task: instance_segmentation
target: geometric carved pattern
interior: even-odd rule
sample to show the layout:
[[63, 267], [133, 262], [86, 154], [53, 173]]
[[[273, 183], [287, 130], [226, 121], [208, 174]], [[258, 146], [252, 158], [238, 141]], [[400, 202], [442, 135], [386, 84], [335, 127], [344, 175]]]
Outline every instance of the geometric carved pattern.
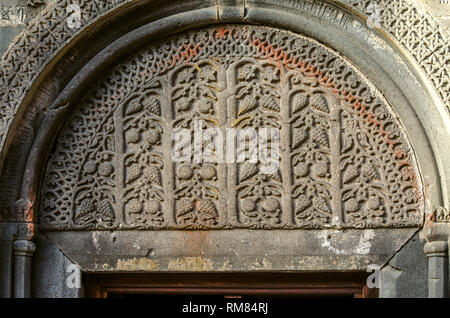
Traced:
[[[378, 17], [380, 25], [388, 31], [415, 59], [424, 71], [429, 77], [445, 104], [450, 108], [450, 83], [449, 79], [450, 67], [449, 59], [450, 53], [450, 44], [449, 37], [445, 30], [438, 25], [433, 19], [425, 17], [419, 11], [417, 7], [404, 1], [378, 0], [376, 3], [380, 10]], [[356, 9], [369, 16], [373, 15], [373, 7], [374, 1], [370, 0], [344, 0]]]
[[[0, 73], [0, 150], [4, 147], [5, 139], [15, 114], [27, 90], [27, 85], [37, 77], [40, 70], [62, 49], [77, 35], [80, 30], [68, 28], [67, 21], [71, 13], [67, 8], [73, 2], [70, 0], [55, 0], [44, 9], [39, 18], [31, 22], [27, 27], [17, 38], [12, 46], [6, 52], [1, 62]], [[450, 83], [448, 79], [449, 69], [448, 57], [450, 53], [450, 44], [447, 32], [431, 18], [420, 11], [412, 0], [377, 0], [382, 11], [380, 23], [384, 31], [397, 40], [414, 58], [431, 81], [446, 106], [450, 109]], [[130, 0], [111, 0], [105, 1], [85, 0], [80, 3], [82, 28], [89, 26], [95, 19], [132, 1]], [[277, 4], [298, 7], [316, 14], [325, 8], [332, 5], [326, 1], [318, 1], [306, 0], [293, 2], [284, 0], [277, 0]], [[373, 1], [369, 0], [339, 0], [364, 16], [370, 16], [373, 12], [368, 9]], [[341, 9], [337, 9], [341, 14], [346, 15]]]
[[[138, 51], [118, 64], [96, 83], [79, 103], [60, 132], [47, 166], [41, 193], [40, 216], [41, 227], [48, 230], [71, 229], [220, 229], [226, 228], [285, 229], [413, 227], [422, 225], [423, 194], [422, 185], [412, 151], [399, 122], [379, 92], [349, 63], [333, 51], [310, 39], [290, 33], [265, 27], [227, 25], [220, 28], [207, 28], [176, 36]], [[211, 127], [227, 128], [272, 127], [281, 129], [281, 170], [271, 176], [259, 173], [257, 163], [225, 164], [198, 164], [174, 163], [170, 158], [172, 130], [181, 127], [193, 130], [195, 119], [201, 119]]]

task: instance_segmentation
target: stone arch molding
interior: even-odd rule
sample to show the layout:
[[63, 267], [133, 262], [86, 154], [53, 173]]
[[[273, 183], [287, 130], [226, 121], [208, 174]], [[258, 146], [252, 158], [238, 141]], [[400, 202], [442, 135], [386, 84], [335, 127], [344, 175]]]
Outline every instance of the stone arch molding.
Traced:
[[[450, 164], [440, 157], [448, 148], [448, 79], [438, 73], [447, 70], [448, 42], [446, 33], [408, 1], [380, 2], [385, 10], [381, 29], [367, 29], [364, 15], [368, 2], [330, 1], [174, 1], [165, 6], [155, 1], [87, 1], [80, 1], [83, 23], [79, 30], [71, 30], [65, 22], [67, 1], [53, 1], [18, 39], [5, 55], [2, 62], [2, 150], [0, 158], [3, 166], [0, 192], [1, 220], [27, 221], [31, 226], [37, 222], [37, 211], [41, 208], [42, 228], [49, 230], [116, 229], [120, 227], [131, 231], [128, 238], [172, 247], [159, 263], [147, 263], [146, 269], [183, 269], [184, 262], [173, 257], [199, 251], [192, 244], [207, 249], [212, 261], [198, 258], [200, 268], [208, 270], [245, 269], [303, 269], [308, 270], [363, 269], [369, 263], [383, 264], [423, 223], [423, 214], [436, 204], [446, 207], [448, 200], [447, 178]], [[395, 134], [387, 139], [396, 142], [385, 152], [406, 167], [393, 177], [406, 191], [400, 195], [403, 217], [395, 218], [384, 199], [368, 201], [374, 196], [372, 191], [367, 199], [354, 202], [341, 191], [343, 205], [323, 194], [315, 197], [298, 191], [293, 198], [286, 196], [286, 188], [294, 195], [295, 181], [289, 183], [289, 174], [267, 181], [282, 190], [280, 196], [272, 195], [266, 200], [236, 200], [234, 208], [224, 209], [223, 198], [194, 201], [193, 211], [208, 210], [213, 217], [226, 209], [227, 220], [221, 217], [204, 219], [202, 224], [188, 224], [193, 217], [177, 218], [174, 207], [180, 200], [163, 175], [178, 175], [179, 167], [172, 167], [172, 173], [163, 171], [169, 166], [159, 167], [162, 174], [157, 178], [149, 171], [147, 175], [161, 181], [160, 190], [169, 196], [153, 205], [152, 217], [127, 216], [127, 211], [142, 209], [138, 201], [127, 201], [131, 205], [119, 208], [101, 196], [89, 201], [84, 197], [77, 198], [84, 211], [65, 205], [66, 214], [55, 214], [46, 194], [52, 191], [51, 178], [42, 179], [48, 159], [50, 172], [59, 160], [48, 156], [54, 146], [61, 147], [62, 136], [88, 96], [89, 88], [119, 61], [140, 48], [149, 47], [159, 40], [188, 29], [204, 29], [211, 25], [226, 24], [233, 29], [233, 23], [268, 26], [296, 32], [280, 32], [311, 43], [351, 68], [352, 79], [326, 76], [325, 56], [314, 56], [314, 63], [300, 63], [291, 47], [272, 55], [269, 43], [252, 41], [253, 56], [248, 56], [260, 73], [281, 62], [285, 76], [288, 63], [297, 65], [302, 83], [312, 76], [317, 79], [310, 89], [275, 90], [273, 98], [255, 97], [259, 108], [272, 113], [288, 132], [283, 142], [295, 144], [294, 135], [326, 153], [330, 147], [343, 147], [331, 137], [348, 134], [347, 143], [361, 143], [357, 133], [349, 133], [341, 118], [334, 117], [339, 110], [358, 111], [371, 138], [381, 136], [385, 145], [386, 133], [376, 129], [390, 127]], [[128, 131], [115, 129], [134, 114], [125, 112], [136, 99], [149, 106], [147, 116], [159, 138], [168, 138], [160, 131], [171, 117], [164, 108], [177, 110], [176, 106], [158, 108], [157, 104], [173, 105], [160, 100], [162, 84], [148, 82], [141, 78], [148, 89], [120, 101], [121, 109], [112, 111], [113, 130], [124, 134], [119, 138], [125, 145]], [[106, 231], [101, 231], [91, 248], [97, 256], [96, 263], [70, 244], [71, 236], [62, 236], [57, 231], [48, 236], [85, 270], [133, 270], [132, 262], [96, 252], [113, 249]], [[350, 184], [365, 174], [369, 183], [382, 175], [385, 168], [362, 159], [341, 167], [342, 155], [324, 156], [319, 166], [308, 163], [307, 169], [321, 174], [330, 183], [346, 179]], [[260, 231], [246, 232], [260, 222], [243, 224], [227, 216], [243, 211], [250, 212], [252, 202], [258, 209], [291, 211], [280, 216], [278, 224], [269, 217], [264, 227], [272, 229], [271, 242]], [[112, 164], [109, 157], [101, 156], [93, 164], [83, 158], [82, 173], [102, 174], [105, 180], [121, 168], [124, 179], [132, 165]], [[233, 227], [241, 234], [234, 236], [228, 231], [210, 231], [208, 241], [202, 240], [203, 231], [178, 239], [166, 231], [155, 231], [150, 239], [134, 229], [200, 229]], [[296, 131], [295, 123], [286, 122], [303, 96], [309, 106], [299, 109], [299, 118], [309, 112], [315, 115], [322, 127], [309, 127], [307, 132]], [[233, 86], [231, 67], [238, 67], [207, 59], [198, 68], [213, 67], [218, 85]], [[256, 259], [247, 245], [238, 245], [237, 239], [270, 244], [270, 255], [254, 266]], [[222, 242], [230, 248], [236, 246], [245, 260], [230, 267], [233, 257], [225, 258], [207, 242]], [[353, 210], [355, 216], [370, 205], [373, 211], [385, 206], [384, 212], [375, 212], [370, 222], [345, 219], [345, 211]], [[287, 215], [308, 215], [313, 206], [321, 207], [326, 217], [318, 216], [316, 221], [292, 220], [286, 224]], [[220, 190], [233, 176], [222, 179], [217, 167], [213, 186]], [[283, 170], [306, 170], [285, 159]], [[346, 257], [337, 265], [332, 265], [327, 257], [335, 254]], [[213, 28], [209, 32], [219, 40], [233, 39]], [[243, 107], [236, 101], [217, 96], [217, 102]], [[139, 147], [145, 138], [140, 130], [132, 147]], [[368, 91], [373, 92], [374, 101], [359, 99]], [[182, 58], [196, 52], [194, 47], [186, 47]], [[362, 91], [353, 86], [359, 79], [367, 91]], [[267, 64], [261, 64], [258, 54], [267, 54]], [[220, 120], [231, 120], [234, 114], [221, 114]], [[101, 222], [89, 216], [101, 210]], [[128, 246], [130, 258], [141, 253]], [[242, 167], [236, 167], [234, 177], [240, 178]], [[303, 228], [309, 231], [283, 231], [287, 228]], [[132, 222], [116, 222], [119, 215]], [[314, 262], [308, 261], [307, 255], [317, 255]], [[387, 126], [377, 123], [376, 119], [386, 120]], [[82, 231], [77, 234], [85, 237], [90, 232]], [[167, 215], [159, 215], [164, 205]], [[108, 130], [101, 134], [107, 140]], [[168, 143], [161, 139], [159, 147]], [[355, 249], [347, 249], [344, 241]], [[287, 258], [279, 258], [283, 250]], [[342, 191], [342, 184], [334, 188]], [[62, 200], [53, 204], [65, 204]]]
[[[139, 8], [161, 12], [160, 17], [175, 17], [185, 11], [186, 2], [175, 2], [168, 7], [166, 14], [154, 1], [81, 1], [82, 25], [78, 30], [70, 29], [66, 22], [68, 14], [65, 9], [71, 1], [56, 1], [49, 3], [44, 10], [17, 39], [3, 57], [0, 77], [2, 93], [1, 134], [2, 150], [0, 160], [3, 166], [3, 187], [15, 192], [13, 196], [2, 198], [2, 219], [29, 220], [35, 197], [32, 178], [24, 179], [24, 187], [17, 186], [21, 181], [23, 168], [27, 165], [27, 155], [37, 132], [36, 127], [52, 103], [70, 87], [63, 88], [82, 66], [75, 56], [92, 57], [109, 43], [139, 25], [150, 22], [153, 18], [145, 11], [135, 19], [135, 25], [118, 30], [108, 28]], [[429, 148], [434, 158], [424, 174], [426, 184], [432, 184], [427, 195], [433, 204], [447, 206], [446, 170], [448, 164], [439, 159], [440, 154], [448, 149], [443, 140], [448, 140], [446, 128], [436, 129], [437, 124], [444, 128], [448, 120], [448, 80], [445, 75], [448, 71], [448, 38], [446, 32], [416, 6], [408, 1], [384, 1], [378, 2], [383, 9], [381, 30], [366, 30], [363, 19], [370, 13], [368, 7], [369, 1], [254, 1], [193, 1], [188, 6], [198, 8], [190, 19], [179, 19], [176, 27], [183, 28], [189, 25], [241, 21], [279, 25], [308, 33], [308, 27], [299, 22], [296, 27], [287, 19], [280, 23], [277, 16], [269, 17], [267, 13], [274, 9], [281, 13], [290, 11], [300, 15], [307, 15], [311, 22], [327, 21], [339, 33], [354, 33], [355, 38], [368, 40], [375, 34], [402, 48], [394, 51], [408, 61], [401, 65], [408, 75], [415, 74], [413, 91], [418, 84], [420, 91], [404, 99], [420, 98], [424, 105], [431, 105], [428, 114], [423, 115], [423, 106], [411, 105], [425, 130], [416, 134], [419, 140]], [[345, 53], [345, 46], [352, 47], [352, 43], [340, 44], [324, 38], [320, 31], [315, 37]], [[95, 48], [83, 42], [86, 33], [92, 36], [105, 35]], [[102, 58], [112, 60], [123, 52], [107, 52]], [[408, 89], [401, 88], [403, 94], [409, 95]], [[49, 111], [47, 117], [58, 116]], [[436, 183], [437, 175], [441, 175], [441, 181]], [[14, 202], [22, 198], [16, 208]], [[391, 53], [387, 50], [379, 56]], [[419, 123], [411, 120], [413, 126]], [[375, 77], [382, 74], [370, 74]]]

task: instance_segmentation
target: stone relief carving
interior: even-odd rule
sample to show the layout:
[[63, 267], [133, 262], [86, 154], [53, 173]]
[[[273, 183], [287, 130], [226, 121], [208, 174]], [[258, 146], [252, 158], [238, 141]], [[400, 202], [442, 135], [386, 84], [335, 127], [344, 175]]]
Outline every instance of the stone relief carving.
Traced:
[[[380, 26], [387, 30], [398, 42], [402, 44], [415, 59], [424, 71], [429, 77], [445, 104], [450, 108], [450, 83], [448, 79], [450, 68], [448, 61], [450, 54], [450, 45], [448, 33], [431, 18], [422, 14], [416, 6], [406, 1], [400, 1], [380, 0], [376, 2], [380, 11], [378, 15]], [[371, 8], [372, 0], [344, 0], [348, 4], [369, 17], [373, 12]]]
[[[73, 2], [69, 0], [57, 0], [46, 7], [36, 20], [32, 21], [28, 27], [17, 39], [14, 45], [7, 51], [3, 57], [0, 69], [0, 104], [2, 105], [0, 115], [0, 144], [2, 149], [6, 136], [15, 114], [26, 92], [28, 86], [37, 76], [39, 71], [77, 34], [79, 30], [69, 28], [66, 22], [70, 13], [66, 10], [67, 6]], [[448, 59], [450, 48], [447, 34], [432, 18], [425, 16], [410, 0], [399, 0], [393, 1], [381, 0], [377, 2], [382, 10], [382, 16], [381, 26], [410, 52], [434, 85], [446, 105], [450, 107], [449, 84], [448, 80], [449, 66]], [[96, 18], [129, 2], [131, 0], [117, 0], [99, 1], [87, 0], [80, 2], [82, 21], [82, 28], [88, 25]], [[370, 0], [342, 0], [347, 5], [367, 16], [371, 14], [369, 8]], [[310, 6], [321, 1], [305, 1]], [[290, 1], [285, 3], [288, 7], [294, 4]]]
[[[155, 45], [140, 50], [117, 65], [95, 84], [79, 103], [61, 131], [47, 165], [41, 196], [40, 211], [40, 227], [49, 230], [72, 229], [220, 229], [224, 228], [287, 229], [413, 227], [422, 225], [423, 196], [422, 185], [413, 154], [400, 124], [381, 95], [351, 64], [329, 49], [310, 39], [280, 30], [266, 27], [225, 25], [218, 28], [207, 28], [172, 37]], [[225, 165], [214, 162], [204, 164], [172, 162], [170, 153], [173, 143], [171, 136], [174, 129], [182, 127], [193, 131], [197, 118], [206, 123], [204, 129], [215, 127], [223, 130], [229, 127], [273, 127], [281, 130], [281, 170], [268, 176], [259, 171], [260, 161]]]
[[435, 209], [434, 218], [436, 221], [437, 222], [450, 222], [450, 213], [443, 207], [438, 207]]
[[37, 7], [41, 5], [45, 4], [46, 1], [44, 0], [27, 0], [27, 5], [31, 7]]
[[[219, 120], [219, 94], [222, 86], [219, 82], [220, 66], [215, 61], [205, 59], [198, 63], [183, 65], [175, 70], [171, 77], [172, 101], [172, 111], [175, 121], [172, 128], [187, 128], [193, 131], [196, 120], [200, 120], [207, 125], [202, 130], [214, 127]], [[174, 165], [175, 177], [175, 211], [176, 224], [192, 229], [203, 228], [216, 228], [219, 224], [219, 210], [220, 200], [225, 200], [223, 196], [225, 189], [220, 187], [217, 175], [218, 168], [217, 163], [202, 163], [192, 164], [178, 163]], [[206, 34], [199, 34], [203, 38]], [[191, 140], [195, 139], [191, 135]]]

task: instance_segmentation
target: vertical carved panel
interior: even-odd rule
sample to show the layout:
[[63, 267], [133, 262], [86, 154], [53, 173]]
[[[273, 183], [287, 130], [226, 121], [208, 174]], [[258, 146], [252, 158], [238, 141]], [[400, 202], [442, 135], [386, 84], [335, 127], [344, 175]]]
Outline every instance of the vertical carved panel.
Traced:
[[123, 153], [120, 158], [120, 164], [123, 169], [123, 187], [122, 195], [125, 224], [140, 228], [160, 228], [164, 223], [162, 208], [164, 197], [162, 173], [164, 166], [161, 137], [164, 132], [161, 119], [161, 105], [162, 101], [161, 90], [165, 82], [159, 79], [155, 79], [146, 85], [145, 90], [141, 93], [132, 94], [123, 105], [117, 120], [123, 134], [118, 138], [123, 141]]
[[[275, 64], [253, 60], [246, 60], [237, 63], [231, 73], [233, 75], [232, 82], [231, 94], [235, 96], [233, 108], [234, 113], [232, 126], [238, 128], [238, 135], [237, 146], [246, 146], [241, 149], [237, 148], [237, 156], [241, 155], [240, 150], [245, 152], [245, 158], [243, 163], [238, 163], [237, 168], [238, 173], [236, 194], [238, 203], [238, 219], [240, 224], [252, 228], [258, 228], [277, 227], [282, 225], [282, 178], [279, 170], [272, 174], [261, 173], [262, 166], [267, 163], [261, 161], [262, 152], [259, 148], [263, 146], [261, 142], [261, 128], [272, 128], [281, 129], [281, 107], [280, 70]], [[270, 150], [270, 139], [268, 138], [268, 150]]]
[[114, 207], [117, 201], [114, 192], [116, 185], [116, 172], [114, 166], [114, 161], [116, 156], [115, 147], [115, 142], [113, 137], [114, 125], [112, 113], [105, 117], [98, 121], [99, 126], [95, 126], [98, 130], [94, 132], [85, 151], [84, 155], [82, 168], [79, 173], [77, 182], [75, 186], [74, 201], [74, 222], [76, 226], [85, 227], [105, 228], [114, 225], [115, 217]]
[[219, 218], [219, 208], [221, 197], [218, 179], [218, 167], [217, 162], [202, 162], [203, 150], [210, 149], [212, 153], [216, 150], [212, 146], [198, 139], [209, 132], [214, 133], [210, 129], [217, 128], [219, 120], [218, 95], [220, 90], [218, 82], [221, 69], [214, 62], [207, 61], [197, 64], [185, 66], [175, 70], [172, 75], [172, 103], [174, 118], [173, 124], [174, 129], [181, 128], [188, 129], [191, 135], [191, 155], [190, 162], [175, 164], [175, 193], [174, 191], [176, 221], [178, 225], [189, 229], [214, 228], [220, 225]]
[[[348, 107], [343, 113], [341, 125], [344, 129], [342, 136], [342, 160], [340, 168], [343, 174], [342, 185], [342, 193], [344, 205], [345, 220], [346, 224], [358, 228], [405, 225], [421, 218], [413, 206], [417, 205], [420, 196], [412, 185], [403, 184], [407, 181], [414, 181], [415, 177], [410, 171], [409, 162], [409, 149], [404, 149], [400, 133], [395, 125], [390, 125], [389, 138], [384, 134], [384, 130], [374, 118], [369, 117], [361, 118], [355, 110]], [[390, 115], [377, 104], [376, 109], [378, 118], [390, 119]], [[389, 151], [391, 147], [395, 148], [394, 152]]]
[[294, 218], [297, 225], [303, 228], [311, 228], [326, 227], [332, 225], [333, 215], [332, 211], [331, 154], [331, 108], [325, 92], [318, 88], [314, 79], [304, 77], [297, 71], [289, 76], [291, 108], [292, 136], [291, 144], [292, 148], [292, 161], [294, 180], [293, 196], [294, 200]]

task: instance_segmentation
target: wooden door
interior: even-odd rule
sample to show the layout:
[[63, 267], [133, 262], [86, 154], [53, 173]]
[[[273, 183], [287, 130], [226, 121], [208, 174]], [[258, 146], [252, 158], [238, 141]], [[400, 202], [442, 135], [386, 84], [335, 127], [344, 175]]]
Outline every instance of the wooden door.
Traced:
[[256, 273], [163, 273], [141, 274], [85, 274], [85, 297], [105, 298], [116, 297], [138, 297], [156, 295], [222, 295], [226, 297], [282, 297], [315, 298], [319, 297], [348, 298], [371, 298], [379, 296], [377, 290], [368, 288], [366, 284], [367, 273], [310, 273], [306, 274], [288, 273], [271, 273], [260, 272]]

